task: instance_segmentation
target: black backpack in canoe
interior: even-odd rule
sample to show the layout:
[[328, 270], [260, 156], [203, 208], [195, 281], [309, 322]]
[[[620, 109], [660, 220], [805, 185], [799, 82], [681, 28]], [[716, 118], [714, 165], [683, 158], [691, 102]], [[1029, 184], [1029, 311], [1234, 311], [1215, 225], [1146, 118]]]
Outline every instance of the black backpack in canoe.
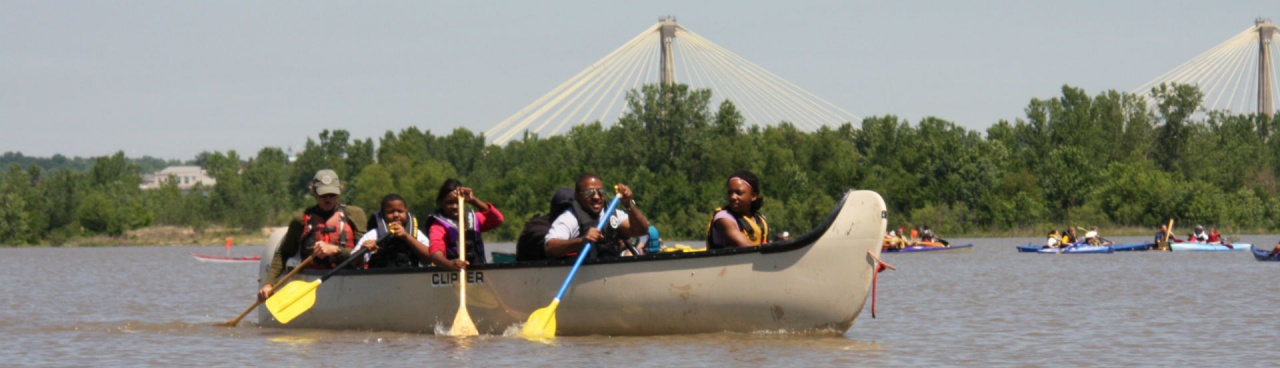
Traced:
[[554, 219], [549, 213], [545, 215], [536, 215], [526, 222], [517, 240], [516, 261], [524, 261], [541, 260], [546, 259], [545, 246], [545, 238]]
[[555, 218], [572, 205], [574, 190], [567, 188], [559, 188], [553, 195], [551, 199], [548, 213], [544, 215], [536, 215], [526, 222], [518, 238], [516, 257], [517, 261], [547, 260], [545, 249], [545, 238]]

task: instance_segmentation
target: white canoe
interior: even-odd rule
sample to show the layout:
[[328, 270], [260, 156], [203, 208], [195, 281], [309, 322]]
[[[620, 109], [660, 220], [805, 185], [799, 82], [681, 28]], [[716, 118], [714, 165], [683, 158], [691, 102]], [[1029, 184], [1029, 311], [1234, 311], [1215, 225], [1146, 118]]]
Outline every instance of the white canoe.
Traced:
[[1246, 243], [1233, 243], [1229, 246], [1221, 244], [1198, 243], [1190, 242], [1175, 242], [1170, 245], [1170, 249], [1173, 251], [1246, 251], [1251, 249], [1253, 245]]
[[[642, 335], [769, 331], [842, 333], [849, 329], [862, 310], [871, 286], [874, 260], [868, 252], [878, 255], [887, 224], [885, 202], [873, 191], [849, 191], [818, 228], [796, 238], [759, 247], [691, 253], [663, 253], [638, 257], [588, 260], [582, 265], [556, 311], [557, 335]], [[258, 309], [259, 324], [266, 327], [388, 330], [433, 333], [440, 324], [445, 332], [458, 312], [457, 272], [429, 269], [348, 270], [331, 277], [317, 288], [315, 305], [285, 326], [274, 320], [264, 306]], [[468, 271], [467, 303], [469, 313], [481, 333], [500, 334], [525, 322], [534, 310], [548, 306], [572, 267], [573, 259], [479, 265]], [[277, 230], [264, 250], [259, 272], [263, 274], [284, 231]], [[315, 280], [321, 273], [305, 270], [297, 278]]]

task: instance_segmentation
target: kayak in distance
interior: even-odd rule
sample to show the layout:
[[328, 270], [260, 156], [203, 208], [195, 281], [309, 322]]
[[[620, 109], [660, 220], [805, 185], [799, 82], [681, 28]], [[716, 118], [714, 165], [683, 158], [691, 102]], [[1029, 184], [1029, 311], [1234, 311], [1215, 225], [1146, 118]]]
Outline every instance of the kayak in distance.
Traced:
[[1243, 251], [1251, 249], [1253, 245], [1246, 243], [1220, 244], [1199, 243], [1191, 242], [1176, 242], [1169, 245], [1172, 251]]
[[[843, 334], [855, 323], [870, 293], [876, 262], [887, 227], [887, 208], [881, 196], [873, 191], [853, 190], [846, 192], [833, 211], [816, 229], [791, 239], [759, 246], [694, 252], [665, 252], [632, 257], [616, 257], [585, 260], [558, 306], [556, 335], [651, 335], [770, 331], [784, 330], [792, 333]], [[467, 282], [465, 305], [479, 333], [501, 335], [529, 320], [530, 314], [550, 303], [573, 266], [574, 258], [473, 265], [461, 277], [459, 272], [436, 268], [358, 269], [342, 270], [315, 289], [314, 305], [287, 324], [278, 323], [264, 306], [257, 309], [261, 327], [376, 330], [435, 333], [438, 325], [450, 323], [459, 311], [459, 282]], [[277, 229], [264, 247], [258, 273], [263, 277], [285, 230]], [[300, 272], [294, 281], [318, 280], [325, 270], [307, 270]]]
[[1016, 246], [1019, 252], [1026, 253], [1049, 254], [1109, 254], [1115, 251], [1112, 246], [1073, 245], [1069, 245], [1063, 248], [1051, 248], [1040, 245], [1031, 245], [1029, 244]]
[[208, 255], [192, 252], [188, 252], [192, 257], [201, 262], [222, 263], [236, 263], [259, 262], [261, 257], [257, 256], [229, 257]]
[[1257, 248], [1253, 246], [1252, 252], [1256, 260], [1261, 261], [1280, 261], [1280, 255], [1275, 255], [1271, 254], [1271, 251]]
[[974, 244], [950, 245], [944, 245], [940, 243], [936, 245], [914, 245], [901, 248], [884, 248], [883, 251], [887, 253], [919, 253], [923, 252], [938, 253], [971, 253], [973, 249]]

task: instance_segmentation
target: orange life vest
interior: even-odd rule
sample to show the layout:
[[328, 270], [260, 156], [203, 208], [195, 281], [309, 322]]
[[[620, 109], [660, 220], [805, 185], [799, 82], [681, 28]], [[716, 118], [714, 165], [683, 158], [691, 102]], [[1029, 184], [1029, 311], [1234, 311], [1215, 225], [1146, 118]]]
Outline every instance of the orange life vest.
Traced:
[[[300, 259], [305, 259], [311, 255], [315, 242], [322, 241], [337, 245], [343, 249], [353, 249], [356, 244], [353, 227], [348, 219], [344, 206], [340, 205], [329, 218], [323, 218], [309, 211], [304, 212], [304, 221], [305, 227], [300, 239], [302, 243], [299, 248]], [[332, 257], [325, 259], [317, 259], [310, 263], [306, 268], [319, 269], [331, 269], [336, 267], [337, 263]]]

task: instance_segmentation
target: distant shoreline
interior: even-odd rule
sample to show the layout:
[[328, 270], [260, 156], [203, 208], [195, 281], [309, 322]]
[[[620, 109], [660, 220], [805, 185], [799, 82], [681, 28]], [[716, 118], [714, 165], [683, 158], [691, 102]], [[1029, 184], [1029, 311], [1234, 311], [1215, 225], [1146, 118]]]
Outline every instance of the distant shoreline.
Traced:
[[259, 231], [247, 231], [236, 228], [210, 227], [197, 231], [191, 227], [165, 226], [153, 226], [127, 231], [124, 236], [115, 237], [103, 235], [70, 238], [59, 244], [48, 243], [33, 245], [0, 245], [7, 248], [30, 247], [94, 247], [117, 246], [179, 246], [202, 245], [225, 245], [229, 237], [233, 246], [260, 246], [265, 243], [273, 227], [265, 227]]

